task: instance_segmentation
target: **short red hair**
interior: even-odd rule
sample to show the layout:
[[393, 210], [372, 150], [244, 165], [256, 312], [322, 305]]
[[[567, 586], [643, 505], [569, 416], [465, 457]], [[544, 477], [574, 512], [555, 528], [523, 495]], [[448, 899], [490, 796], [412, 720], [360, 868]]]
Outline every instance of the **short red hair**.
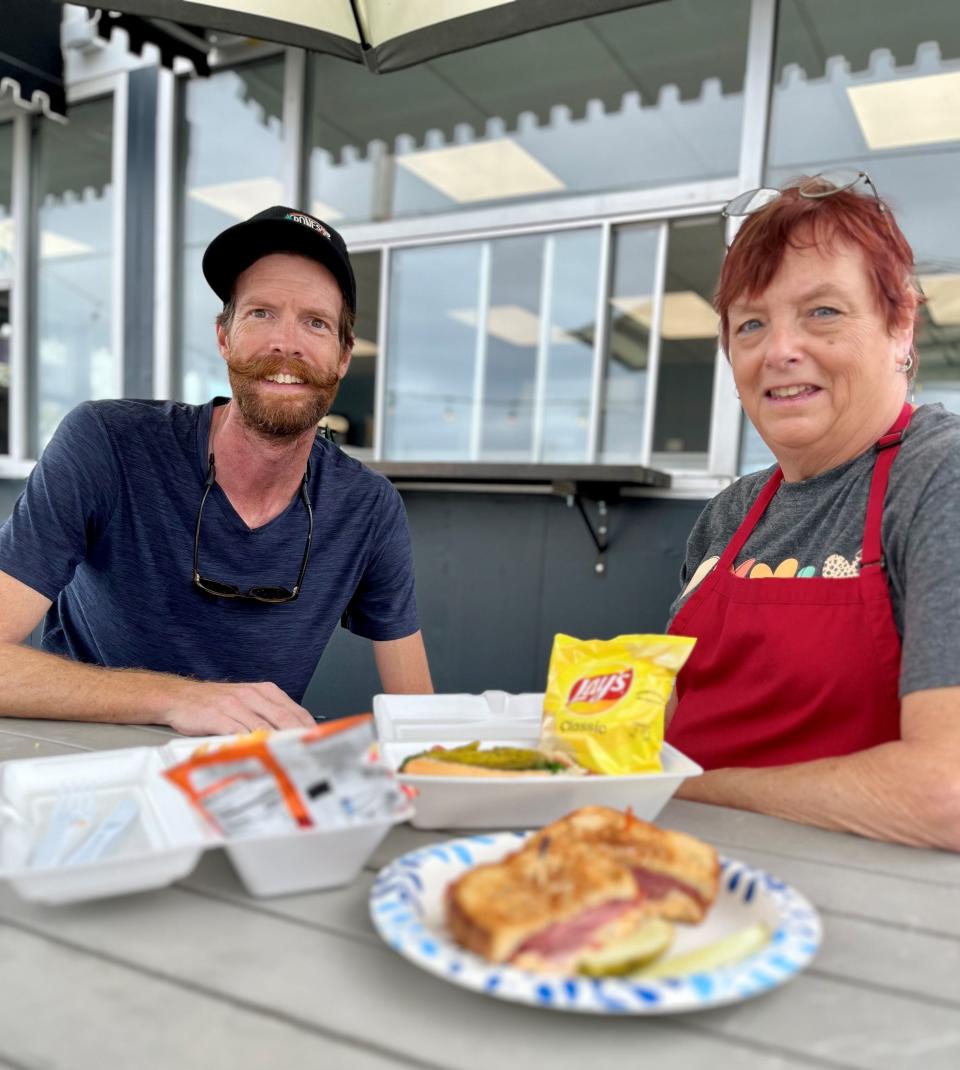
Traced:
[[729, 353], [729, 306], [742, 296], [755, 297], [764, 291], [776, 275], [788, 247], [830, 249], [838, 239], [862, 250], [879, 306], [891, 334], [909, 316], [915, 317], [924, 299], [914, 283], [914, 253], [887, 206], [882, 209], [876, 197], [843, 190], [822, 198], [801, 197], [798, 186], [811, 180], [802, 175], [783, 189], [780, 196], [758, 211], [746, 217], [725, 257], [713, 304], [721, 319], [721, 341], [724, 351]]

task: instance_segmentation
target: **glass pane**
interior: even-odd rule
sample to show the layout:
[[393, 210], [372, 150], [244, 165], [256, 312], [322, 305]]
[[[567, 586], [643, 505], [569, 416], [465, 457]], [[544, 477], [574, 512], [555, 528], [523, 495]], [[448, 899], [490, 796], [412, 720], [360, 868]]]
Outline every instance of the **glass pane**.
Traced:
[[549, 327], [543, 376], [544, 384], [542, 447], [533, 459], [548, 462], [572, 461], [584, 463], [589, 460], [589, 419], [592, 388], [593, 351], [600, 268], [601, 235], [598, 228], [587, 231], [568, 232], [549, 237], [552, 269], [549, 293]]
[[0, 455], [9, 453], [9, 399], [11, 382], [10, 371], [11, 343], [10, 302], [10, 290], [0, 285]]
[[9, 404], [11, 333], [10, 314], [10, 286], [13, 272], [14, 226], [12, 215], [12, 175], [13, 123], [0, 124], [0, 455], [9, 453]]
[[914, 251], [922, 286], [930, 297], [919, 340], [921, 358], [917, 401], [940, 400], [960, 413], [960, 393], [957, 389], [960, 328], [960, 182], [960, 27], [955, 0], [925, 0], [907, 5], [897, 0], [792, 0], [781, 5], [767, 181], [776, 185], [795, 175], [849, 165], [867, 170], [883, 196], [891, 205]]
[[215, 73], [209, 78], [185, 80], [180, 84], [181, 93], [178, 132], [181, 182], [180, 199], [179, 303], [181, 397], [190, 403], [201, 403], [215, 394], [230, 394], [225, 366], [216, 348], [214, 320], [222, 305], [203, 279], [200, 262], [207, 244], [217, 233], [265, 208], [284, 203], [282, 135], [283, 59], [277, 58]]
[[478, 312], [484, 246], [477, 243], [399, 250], [391, 255], [391, 295], [387, 342], [387, 379], [384, 450], [389, 459], [465, 460], [470, 458], [475, 369], [477, 356]]
[[960, 414], [960, 275], [941, 275], [935, 280], [928, 280], [925, 287], [929, 303], [921, 310], [921, 328], [917, 340], [920, 357], [919, 370], [914, 391], [914, 400], [920, 404], [940, 402], [951, 411]]
[[514, 462], [588, 460], [594, 324], [599, 273], [600, 232], [593, 230], [509, 238], [489, 242], [399, 251], [393, 255], [385, 450], [389, 458], [456, 459]]
[[40, 453], [65, 413], [82, 400], [114, 396], [117, 391], [117, 355], [112, 350], [113, 302], [112, 274], [114, 254], [112, 168], [112, 97], [70, 105], [70, 123], [62, 124], [40, 118], [35, 127], [36, 218], [39, 236], [36, 278], [37, 395], [35, 412], [36, 448]]
[[341, 383], [327, 422], [336, 434], [336, 440], [339, 444], [362, 449], [372, 448], [374, 433], [373, 419], [377, 365], [378, 309], [381, 258], [379, 252], [352, 254], [351, 259], [357, 284], [358, 305], [354, 331], [356, 340], [348, 373]]
[[0, 280], [9, 280], [13, 273], [14, 223], [12, 217], [12, 175], [13, 153], [13, 123], [0, 123]]
[[539, 335], [544, 246], [544, 236], [500, 239], [491, 243], [490, 296], [486, 322], [485, 365], [482, 418], [481, 459], [492, 461], [528, 461], [532, 458], [534, 401]]
[[747, 417], [743, 415], [741, 429], [739, 475], [745, 475], [769, 467], [777, 461]]
[[600, 460], [605, 463], [639, 463], [642, 457], [643, 449], [649, 343], [653, 304], [656, 258], [660, 228], [656, 226], [626, 226], [614, 230], [611, 294], [608, 304], [609, 330], [603, 400], [603, 425]]
[[711, 304], [724, 252], [724, 230], [720, 221], [676, 221], [670, 224], [665, 290], [661, 322], [660, 360], [657, 383], [652, 462], [655, 467], [706, 468], [708, 456], [712, 395], [719, 323]]
[[310, 57], [312, 86], [308, 102], [309, 190], [314, 212], [332, 222], [373, 220], [601, 191], [628, 190], [735, 175], [738, 163], [749, 0], [674, 0], [586, 19], [448, 56], [384, 77], [372, 77], [363, 67], [320, 54]]

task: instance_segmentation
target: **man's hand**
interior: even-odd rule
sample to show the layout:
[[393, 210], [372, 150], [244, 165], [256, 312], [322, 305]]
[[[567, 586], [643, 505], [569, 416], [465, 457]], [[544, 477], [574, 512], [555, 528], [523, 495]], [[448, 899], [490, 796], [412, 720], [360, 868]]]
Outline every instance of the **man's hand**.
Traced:
[[195, 736], [241, 733], [259, 729], [281, 729], [313, 726], [316, 722], [309, 712], [291, 699], [274, 683], [217, 683], [182, 680], [182, 686], [176, 688], [172, 703], [165, 713], [163, 723], [181, 734]]

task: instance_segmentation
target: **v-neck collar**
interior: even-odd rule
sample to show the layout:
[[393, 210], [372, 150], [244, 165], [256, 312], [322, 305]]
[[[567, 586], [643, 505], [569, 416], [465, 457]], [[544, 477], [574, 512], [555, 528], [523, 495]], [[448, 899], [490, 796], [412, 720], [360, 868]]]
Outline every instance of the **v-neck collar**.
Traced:
[[[284, 520], [292, 508], [300, 506], [300, 494], [299, 487], [285, 508], [269, 521], [255, 528], [250, 528], [237, 511], [219, 484], [215, 481], [210, 492], [210, 498], [217, 502], [221, 513], [234, 530], [249, 535], [255, 535], [266, 532]], [[199, 408], [198, 415], [196, 437], [196, 452], [200, 489], [200, 494], [208, 472], [209, 460], [209, 444], [214, 410], [229, 402], [229, 398], [217, 396]]]

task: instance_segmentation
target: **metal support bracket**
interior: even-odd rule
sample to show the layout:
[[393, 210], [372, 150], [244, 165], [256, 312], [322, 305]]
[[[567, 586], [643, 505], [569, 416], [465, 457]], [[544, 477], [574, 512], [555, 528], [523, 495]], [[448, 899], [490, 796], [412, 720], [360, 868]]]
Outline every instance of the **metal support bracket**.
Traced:
[[606, 575], [606, 564], [605, 555], [608, 543], [607, 508], [606, 502], [602, 500], [596, 501], [598, 521], [595, 529], [579, 494], [573, 495], [574, 501], [585, 523], [597, 550], [597, 556], [594, 566], [595, 573], [599, 575]]
[[[576, 506], [585, 524], [596, 549], [597, 554], [594, 564], [594, 572], [599, 576], [605, 575], [607, 571], [606, 552], [609, 546], [608, 535], [608, 497], [618, 498], [617, 488], [608, 486], [592, 488], [574, 483], [555, 482], [553, 488], [555, 493], [565, 493], [567, 508]], [[591, 519], [584, 502], [584, 497], [596, 503], [597, 516], [596, 525]]]

